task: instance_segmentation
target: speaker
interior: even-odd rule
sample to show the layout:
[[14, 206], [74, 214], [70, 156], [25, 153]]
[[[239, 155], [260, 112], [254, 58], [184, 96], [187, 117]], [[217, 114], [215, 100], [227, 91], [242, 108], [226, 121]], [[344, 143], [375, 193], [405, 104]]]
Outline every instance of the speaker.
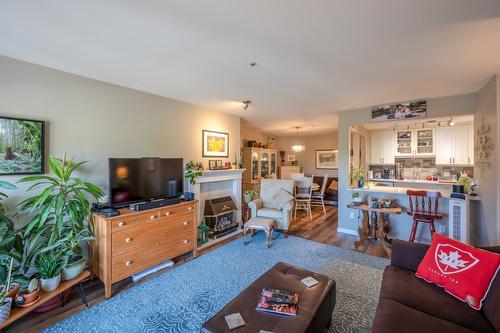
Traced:
[[163, 199], [149, 202], [145, 202], [132, 204], [130, 205], [130, 209], [136, 212], [152, 209], [171, 205], [180, 203], [182, 199], [178, 198], [171, 198], [169, 199]]

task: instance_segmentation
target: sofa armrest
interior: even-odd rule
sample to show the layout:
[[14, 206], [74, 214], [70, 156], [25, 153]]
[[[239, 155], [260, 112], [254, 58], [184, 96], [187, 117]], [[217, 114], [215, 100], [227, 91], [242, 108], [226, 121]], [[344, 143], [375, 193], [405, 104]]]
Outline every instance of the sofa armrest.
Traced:
[[257, 215], [257, 211], [262, 208], [263, 208], [263, 203], [262, 199], [255, 199], [248, 203], [251, 213], [251, 217], [256, 217]]
[[282, 209], [284, 213], [285, 213], [292, 210], [294, 205], [294, 201], [292, 200], [286, 203], [285, 204]]
[[392, 243], [392, 247], [391, 264], [402, 268], [416, 272], [420, 263], [425, 255], [429, 246], [428, 244], [423, 244], [394, 239]]

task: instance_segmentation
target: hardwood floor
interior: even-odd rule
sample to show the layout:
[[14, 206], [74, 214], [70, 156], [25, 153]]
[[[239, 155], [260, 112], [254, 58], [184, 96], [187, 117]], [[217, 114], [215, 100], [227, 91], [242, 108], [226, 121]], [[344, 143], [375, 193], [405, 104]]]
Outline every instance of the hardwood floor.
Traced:
[[[312, 210], [312, 220], [303, 212], [297, 213], [297, 218], [291, 221], [289, 232], [290, 234], [319, 242], [357, 251], [355, 248], [354, 242], [359, 239], [358, 236], [337, 232], [338, 220], [338, 208], [330, 206], [326, 206], [326, 216], [320, 207], [314, 206]], [[368, 240], [366, 249], [362, 253], [369, 255], [386, 258], [388, 257], [382, 246], [376, 241]]]
[[[292, 221], [290, 226], [289, 233], [296, 236], [348, 249], [355, 250], [354, 243], [359, 237], [337, 232], [338, 218], [338, 209], [327, 205], [327, 212], [325, 216], [320, 207], [313, 207], [312, 214], [312, 219], [309, 219], [304, 212], [297, 212], [297, 218]], [[1, 332], [10, 333], [20, 332], [27, 333], [37, 332], [43, 329], [51, 326], [80, 311], [85, 310], [79, 298], [77, 288], [73, 288], [70, 301], [63, 306], [44, 313], [33, 313], [29, 314], [22, 319], [16, 322]], [[84, 286], [89, 306], [93, 306], [104, 301], [104, 285], [97, 279], [85, 281]], [[368, 241], [365, 254], [383, 257], [386, 257], [385, 252], [381, 246], [376, 242], [372, 241]], [[138, 283], [148, 280], [170, 269], [173, 269], [193, 259], [189, 254], [175, 259], [175, 266], [155, 273], [145, 278]], [[127, 279], [117, 283], [113, 287], [113, 294], [115, 295], [127, 289], [137, 285], [137, 283], [132, 283], [131, 279]], [[199, 255], [205, 254], [231, 240], [230, 239], [207, 249], [204, 249]]]

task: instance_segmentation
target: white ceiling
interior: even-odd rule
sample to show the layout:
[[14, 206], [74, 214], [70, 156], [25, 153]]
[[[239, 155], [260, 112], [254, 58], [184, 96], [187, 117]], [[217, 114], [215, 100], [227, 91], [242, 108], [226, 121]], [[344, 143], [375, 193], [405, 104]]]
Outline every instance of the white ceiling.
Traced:
[[[493, 73], [500, 72], [500, 0], [223, 0], [135, 1], [131, 0], [41, 1], [6, 0], [0, 3], [0, 54], [93, 78], [240, 115], [256, 126], [275, 134], [293, 133], [293, 126], [304, 125], [303, 133], [308, 131], [319, 132], [337, 127], [336, 111], [391, 102], [475, 92]], [[249, 99], [253, 102], [247, 111], [242, 111], [240, 100]], [[259, 64], [252, 68], [248, 65], [252, 60]]]

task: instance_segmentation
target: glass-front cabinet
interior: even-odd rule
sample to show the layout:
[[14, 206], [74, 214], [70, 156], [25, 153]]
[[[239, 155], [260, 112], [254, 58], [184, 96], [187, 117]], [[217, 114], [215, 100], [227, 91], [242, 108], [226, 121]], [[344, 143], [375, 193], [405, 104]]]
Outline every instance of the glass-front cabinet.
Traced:
[[261, 178], [268, 178], [270, 173], [269, 172], [269, 153], [267, 152], [262, 152], [260, 153], [261, 167]]
[[251, 177], [252, 181], [256, 181], [260, 179], [259, 174], [259, 154], [256, 152], [252, 152], [251, 155], [251, 167], [246, 170], [251, 170]]
[[423, 128], [421, 129], [414, 129], [402, 130], [396, 131], [396, 156], [402, 157], [415, 156], [430, 156], [435, 154], [435, 146], [434, 129]]
[[416, 143], [415, 154], [418, 155], [430, 155], [434, 154], [434, 130], [432, 129], [417, 129], [416, 132]]
[[[277, 176], [277, 154], [276, 150], [259, 148], [246, 147], [242, 149], [243, 151], [243, 165], [246, 170], [243, 174], [243, 184], [259, 184], [262, 178], [272, 178]], [[249, 188], [251, 187], [245, 186], [243, 188]]]
[[406, 130], [402, 131], [397, 131], [396, 134], [396, 156], [409, 156], [413, 155], [412, 140], [413, 136], [413, 132], [410, 130]]

